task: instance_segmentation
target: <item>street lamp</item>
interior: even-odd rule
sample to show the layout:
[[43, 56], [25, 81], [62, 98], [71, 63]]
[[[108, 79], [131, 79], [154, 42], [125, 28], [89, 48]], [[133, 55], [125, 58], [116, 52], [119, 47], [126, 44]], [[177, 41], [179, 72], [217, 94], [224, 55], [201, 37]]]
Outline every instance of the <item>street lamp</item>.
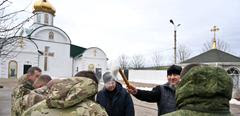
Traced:
[[182, 24], [175, 25], [172, 19], [170, 19], [170, 23], [173, 24], [174, 28], [174, 64], [176, 64], [176, 39], [177, 27], [178, 27]]

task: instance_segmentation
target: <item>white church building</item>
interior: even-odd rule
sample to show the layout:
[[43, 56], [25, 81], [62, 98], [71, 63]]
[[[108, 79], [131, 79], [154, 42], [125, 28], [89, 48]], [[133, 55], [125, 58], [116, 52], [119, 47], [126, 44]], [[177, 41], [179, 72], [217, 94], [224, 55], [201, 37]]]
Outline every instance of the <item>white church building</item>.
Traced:
[[47, 74], [55, 78], [67, 77], [75, 75], [78, 71], [85, 70], [90, 70], [95, 72], [99, 79], [103, 73], [107, 70], [107, 57], [103, 50], [97, 47], [84, 48], [79, 46], [73, 45], [69, 36], [61, 29], [53, 25], [56, 10], [52, 6], [47, 0], [37, 0], [34, 4], [34, 8], [33, 12], [34, 16], [33, 19], [33, 23], [30, 27], [22, 29], [19, 35], [24, 37], [19, 40], [19, 44], [17, 48], [13, 51], [6, 57], [0, 57], [0, 78], [16, 78], [26, 73], [29, 68], [33, 66], [39, 66], [42, 70], [42, 74]]

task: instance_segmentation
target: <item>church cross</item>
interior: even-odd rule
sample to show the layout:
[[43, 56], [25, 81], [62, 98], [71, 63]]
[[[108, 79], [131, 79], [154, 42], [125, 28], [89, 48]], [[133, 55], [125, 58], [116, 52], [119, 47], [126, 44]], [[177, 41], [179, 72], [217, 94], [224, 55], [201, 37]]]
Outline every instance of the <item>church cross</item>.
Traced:
[[49, 51], [49, 47], [47, 46], [45, 47], [44, 56], [44, 71], [47, 71], [48, 67], [48, 55], [50, 57], [54, 57], [54, 53], [50, 53]]
[[218, 29], [217, 26], [213, 26], [213, 27], [210, 31], [214, 33], [213, 44], [212, 48], [215, 49], [216, 49], [216, 32], [219, 31], [219, 27]]

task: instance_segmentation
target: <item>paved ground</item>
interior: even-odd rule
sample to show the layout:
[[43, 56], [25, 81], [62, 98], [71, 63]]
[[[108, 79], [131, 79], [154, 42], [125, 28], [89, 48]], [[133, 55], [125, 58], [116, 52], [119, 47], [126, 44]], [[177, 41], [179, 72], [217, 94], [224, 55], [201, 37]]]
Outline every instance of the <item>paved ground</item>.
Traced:
[[[1, 88], [0, 89], [0, 116], [10, 116], [10, 112], [11, 100], [10, 101], [11, 95], [11, 91], [14, 86], [15, 86], [16, 80], [2, 79], [0, 79], [0, 85], [2, 85], [5, 87]], [[157, 111], [156, 104], [152, 104], [145, 102], [140, 101], [132, 97], [134, 102], [135, 108], [135, 115], [138, 116], [157, 116]], [[240, 116], [240, 106], [238, 105], [231, 105], [231, 112], [234, 113], [235, 116]]]
[[5, 87], [1, 88], [0, 89], [0, 116], [10, 116], [11, 101], [10, 97], [11, 99], [11, 92], [13, 87], [15, 86], [16, 80], [12, 80], [0, 79], [0, 85], [2, 85]]

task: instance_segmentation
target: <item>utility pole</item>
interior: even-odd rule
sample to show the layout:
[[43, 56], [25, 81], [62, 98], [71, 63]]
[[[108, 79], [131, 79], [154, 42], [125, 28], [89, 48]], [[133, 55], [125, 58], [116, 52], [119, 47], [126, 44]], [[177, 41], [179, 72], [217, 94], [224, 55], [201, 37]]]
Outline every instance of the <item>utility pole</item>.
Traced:
[[182, 24], [175, 25], [172, 19], [170, 19], [170, 23], [173, 24], [174, 28], [174, 48], [173, 46], [174, 50], [174, 64], [176, 64], [176, 49], [177, 47], [176, 48], [177, 44], [176, 46], [177, 38], [176, 40], [177, 34], [177, 27], [178, 27]]

